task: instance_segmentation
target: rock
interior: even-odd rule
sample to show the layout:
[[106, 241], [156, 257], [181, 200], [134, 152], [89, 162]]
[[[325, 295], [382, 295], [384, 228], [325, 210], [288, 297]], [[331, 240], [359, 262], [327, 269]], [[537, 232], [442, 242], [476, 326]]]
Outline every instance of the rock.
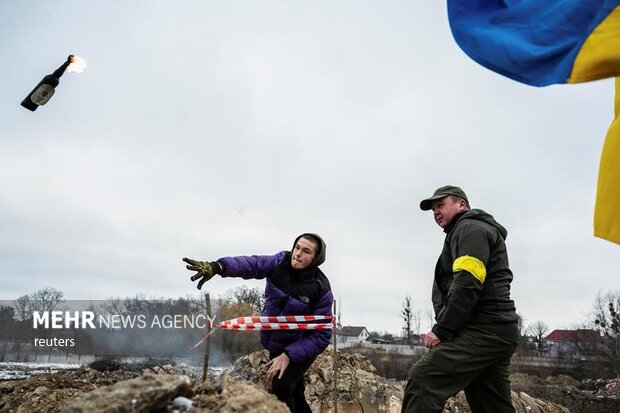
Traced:
[[607, 395], [612, 396], [620, 396], [620, 379], [613, 379], [615, 380], [610, 380], [605, 386], [604, 390]]
[[252, 384], [244, 382], [236, 382], [232, 380], [225, 379], [222, 384], [221, 404], [213, 411], [219, 413], [243, 413], [247, 412], [266, 413], [289, 413], [288, 407], [274, 396], [257, 387]]
[[192, 400], [185, 397], [180, 396], [171, 401], [171, 405], [175, 410], [178, 409], [182, 411], [188, 411], [192, 409], [193, 408], [193, 404]]
[[137, 378], [117, 383], [113, 385], [100, 388], [87, 393], [66, 405], [61, 413], [96, 413], [100, 412], [133, 413], [146, 413], [166, 409], [171, 400], [179, 396], [186, 396], [191, 394], [190, 380], [185, 376], [145, 374]]
[[319, 367], [316, 369], [319, 376], [324, 382], [329, 382], [331, 379], [333, 375], [333, 367], [331, 366], [321, 366], [323, 367]]
[[153, 372], [157, 374], [179, 375], [183, 375], [198, 380], [201, 376], [201, 370], [196, 367], [188, 365], [184, 363], [180, 363], [176, 364], [168, 364], [160, 365], [150, 368], [143, 370], [143, 373]]
[[222, 372], [222, 377], [231, 377], [237, 380], [250, 381], [259, 384], [260, 388], [267, 389], [267, 387], [264, 379], [261, 379], [267, 371], [266, 364], [269, 360], [269, 356], [268, 351], [264, 350], [249, 354], [236, 360], [233, 365], [233, 367]]
[[260, 352], [251, 353], [248, 357], [248, 360], [250, 364], [254, 369], [258, 368], [259, 365], [264, 362], [266, 356], [268, 359], [268, 354], [265, 350]]
[[[517, 393], [513, 391], [511, 395], [513, 405], [515, 409], [516, 413], [570, 413], [570, 411], [565, 407], [534, 398], [523, 392]], [[449, 399], [448, 400], [444, 409], [443, 413], [470, 413], [471, 411], [467, 402], [464, 392], [459, 392], [456, 396]]]
[[517, 395], [517, 393], [513, 391], [512, 396], [513, 405], [517, 413], [570, 413], [570, 411], [565, 407], [556, 404], [531, 397], [527, 393], [521, 392]]

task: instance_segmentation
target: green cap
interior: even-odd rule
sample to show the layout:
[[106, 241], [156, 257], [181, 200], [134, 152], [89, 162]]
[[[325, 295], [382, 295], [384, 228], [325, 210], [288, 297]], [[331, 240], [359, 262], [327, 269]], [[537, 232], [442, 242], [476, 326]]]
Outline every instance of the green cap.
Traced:
[[439, 188], [435, 191], [431, 197], [425, 199], [420, 202], [420, 208], [425, 211], [430, 210], [431, 208], [432, 201], [440, 199], [450, 195], [456, 196], [463, 199], [468, 202], [469, 202], [467, 197], [464, 191], [460, 187], [447, 185]]

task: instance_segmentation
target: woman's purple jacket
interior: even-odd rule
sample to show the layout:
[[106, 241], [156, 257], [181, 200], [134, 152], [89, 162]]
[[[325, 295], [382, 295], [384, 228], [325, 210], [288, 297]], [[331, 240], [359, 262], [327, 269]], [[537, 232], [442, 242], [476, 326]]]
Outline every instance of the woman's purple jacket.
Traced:
[[[266, 278], [265, 299], [265, 306], [261, 315], [269, 316], [288, 315], [332, 315], [333, 296], [327, 279], [317, 267], [315, 281], [327, 286], [326, 291], [314, 302], [306, 303], [307, 297], [295, 297], [278, 287], [271, 278], [277, 266], [290, 258], [290, 251], [281, 251], [275, 255], [267, 256], [248, 256], [226, 257], [216, 260], [225, 268], [221, 277], [239, 277], [245, 279], [261, 279]], [[261, 345], [274, 356], [285, 352], [293, 363], [314, 359], [326, 349], [330, 342], [332, 331], [328, 330], [260, 330]], [[295, 286], [296, 280], [291, 278], [290, 280]]]

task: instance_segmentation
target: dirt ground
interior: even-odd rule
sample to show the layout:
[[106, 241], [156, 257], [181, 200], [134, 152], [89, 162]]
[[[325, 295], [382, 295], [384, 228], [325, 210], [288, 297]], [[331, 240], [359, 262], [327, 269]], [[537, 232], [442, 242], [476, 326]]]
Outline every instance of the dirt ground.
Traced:
[[620, 378], [609, 380], [585, 380], [580, 382], [569, 376], [562, 375], [543, 378], [520, 373], [511, 374], [512, 389], [520, 392], [524, 392], [534, 397], [558, 403], [568, 408], [571, 413], [620, 413]]
[[[185, 365], [170, 365], [136, 371], [119, 370], [101, 371], [86, 367], [75, 370], [37, 376], [28, 379], [0, 381], [0, 413], [36, 413], [51, 412], [72, 413], [103, 412], [214, 412], [218, 413], [239, 412], [287, 412], [287, 407], [269, 393], [264, 377], [267, 354], [262, 351], [240, 358], [233, 367], [217, 377], [211, 377], [204, 384], [200, 380], [200, 371]], [[338, 413], [364, 412], [400, 412], [404, 382], [386, 379], [376, 374], [376, 369], [360, 354], [338, 353], [338, 372], [334, 374], [333, 352], [325, 352], [313, 365], [306, 375], [306, 396], [314, 412], [329, 413], [334, 411], [334, 400], [338, 402]], [[513, 390], [513, 403], [518, 413], [620, 413], [620, 380], [594, 380], [579, 382], [567, 376], [551, 377], [545, 379], [516, 373], [512, 376]], [[470, 413], [463, 393], [447, 401], [444, 413]]]

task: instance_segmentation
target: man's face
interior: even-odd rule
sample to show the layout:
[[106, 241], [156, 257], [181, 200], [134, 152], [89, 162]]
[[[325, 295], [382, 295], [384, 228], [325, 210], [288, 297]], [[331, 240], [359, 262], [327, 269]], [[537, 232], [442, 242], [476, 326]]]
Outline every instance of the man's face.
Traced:
[[452, 196], [447, 196], [438, 200], [432, 201], [431, 206], [436, 223], [443, 228], [447, 227], [455, 216], [460, 212], [466, 209], [465, 201], [461, 200], [455, 201]]
[[294, 246], [291, 257], [291, 266], [295, 269], [299, 270], [308, 267], [313, 261], [316, 255], [317, 247], [316, 243], [302, 237], [297, 242]]

